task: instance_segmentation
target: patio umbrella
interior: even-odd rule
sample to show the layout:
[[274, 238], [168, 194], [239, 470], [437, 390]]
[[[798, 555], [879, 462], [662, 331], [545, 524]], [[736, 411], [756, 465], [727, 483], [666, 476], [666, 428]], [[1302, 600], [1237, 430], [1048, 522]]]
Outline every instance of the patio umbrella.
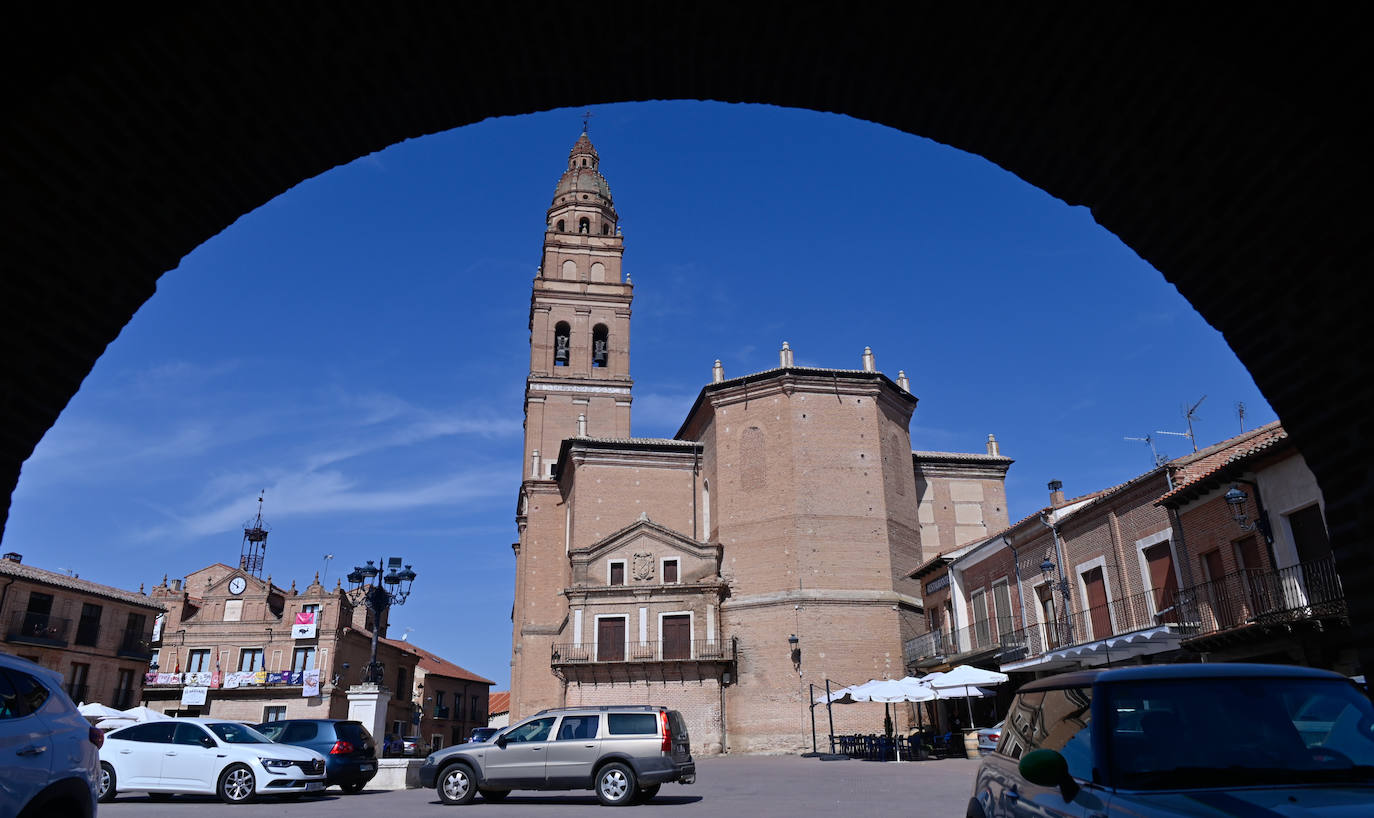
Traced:
[[151, 709], [145, 706], [140, 705], [121, 712], [121, 717], [127, 718], [137, 721], [152, 721], [169, 719], [169, 717], [162, 713]]
[[95, 725], [97, 729], [105, 732], [139, 723], [136, 720], [125, 717], [119, 718], [106, 718], [102, 719]]
[[[848, 694], [855, 701], [881, 702], [886, 705], [891, 703], [928, 701], [937, 698], [936, 692], [912, 677], [908, 677], [898, 680], [887, 679], [881, 680], [873, 680], [850, 690]], [[897, 761], [901, 761], [900, 741], [895, 744], [897, 752]]]
[[126, 717], [124, 711], [109, 707], [99, 703], [83, 703], [78, 708], [79, 713], [89, 719], [119, 718]]
[[941, 698], [965, 698], [968, 710], [970, 729], [975, 727], [971, 704], [971, 699], [996, 694], [985, 689], [985, 685], [998, 685], [1008, 681], [1009, 677], [1005, 674], [973, 667], [968, 665], [959, 665], [949, 671], [931, 674], [923, 678], [923, 682], [931, 686]]

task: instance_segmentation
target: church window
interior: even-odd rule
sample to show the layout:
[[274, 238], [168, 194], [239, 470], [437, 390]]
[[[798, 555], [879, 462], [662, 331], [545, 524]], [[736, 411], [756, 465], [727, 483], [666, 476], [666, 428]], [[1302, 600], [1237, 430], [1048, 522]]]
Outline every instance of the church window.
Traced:
[[570, 326], [565, 322], [559, 322], [555, 327], [554, 350], [554, 366], [565, 366], [569, 365], [570, 345]]
[[579, 220], [579, 233], [584, 234], [590, 234], [590, 222], [588, 218], [584, 217]]
[[677, 559], [665, 559], [663, 563], [662, 574], [663, 584], [677, 584], [679, 581], [679, 563]]
[[626, 564], [624, 560], [612, 560], [608, 566], [608, 584], [614, 586], [625, 585], [625, 570]]
[[609, 223], [603, 222], [601, 226], [601, 231], [602, 235], [608, 235], [610, 230]]
[[593, 367], [606, 367], [608, 364], [608, 328], [602, 324], [597, 324], [593, 330], [593, 356], [592, 363]]
[[581, 165], [586, 168], [587, 162], [587, 161], [585, 158], [581, 160]]
[[560, 219], [557, 223], [557, 228], [558, 232], [566, 232], [565, 220]]

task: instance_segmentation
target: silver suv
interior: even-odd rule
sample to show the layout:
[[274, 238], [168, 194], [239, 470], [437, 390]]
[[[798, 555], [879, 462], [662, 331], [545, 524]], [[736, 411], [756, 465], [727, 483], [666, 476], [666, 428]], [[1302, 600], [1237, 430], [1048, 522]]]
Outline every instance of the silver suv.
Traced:
[[677, 711], [650, 705], [607, 705], [548, 709], [518, 723], [485, 742], [461, 744], [430, 754], [420, 771], [422, 787], [434, 787], [445, 804], [469, 804], [479, 792], [487, 801], [501, 801], [514, 789], [543, 790], [593, 789], [602, 805], [621, 806], [654, 798], [663, 782], [695, 783], [695, 765], [690, 752], [690, 738], [683, 718]]

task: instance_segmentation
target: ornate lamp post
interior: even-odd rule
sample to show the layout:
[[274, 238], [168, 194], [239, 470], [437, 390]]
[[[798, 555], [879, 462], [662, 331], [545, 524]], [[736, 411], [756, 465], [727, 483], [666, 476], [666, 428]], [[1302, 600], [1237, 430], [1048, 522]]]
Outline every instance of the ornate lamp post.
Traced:
[[[1059, 645], [1063, 645], [1067, 639], [1072, 640], [1070, 615], [1068, 610], [1070, 601], [1070, 581], [1063, 575], [1062, 568], [1057, 571], [1057, 567], [1048, 554], [1040, 565], [1042, 576], [1047, 583], [1051, 583], [1051, 588], [1059, 591], [1061, 601], [1057, 613], [1061, 623], [1056, 623], [1056, 627], [1063, 626], [1064, 632], [1056, 634], [1056, 641]], [[1054, 581], [1056, 570], [1058, 574], [1058, 580]]]
[[[402, 558], [393, 557], [388, 560], [388, 570], [384, 573], [369, 559], [364, 566], [357, 566], [346, 576], [349, 584], [348, 596], [354, 605], [365, 604], [372, 615], [372, 630], [370, 661], [364, 671], [363, 683], [381, 684], [383, 680], [383, 668], [377, 657], [378, 641], [382, 614], [392, 606], [403, 605], [409, 595], [416, 574], [408, 563], [402, 569]], [[381, 579], [380, 583], [374, 581], [380, 573]]]

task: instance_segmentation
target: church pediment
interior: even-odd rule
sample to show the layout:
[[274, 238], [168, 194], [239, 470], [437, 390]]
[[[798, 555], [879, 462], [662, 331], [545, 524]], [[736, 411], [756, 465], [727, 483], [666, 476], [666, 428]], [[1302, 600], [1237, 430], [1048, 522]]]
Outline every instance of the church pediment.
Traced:
[[718, 579], [720, 545], [697, 542], [689, 536], [653, 522], [646, 517], [588, 546], [569, 551], [574, 585], [643, 585], [680, 584]]

